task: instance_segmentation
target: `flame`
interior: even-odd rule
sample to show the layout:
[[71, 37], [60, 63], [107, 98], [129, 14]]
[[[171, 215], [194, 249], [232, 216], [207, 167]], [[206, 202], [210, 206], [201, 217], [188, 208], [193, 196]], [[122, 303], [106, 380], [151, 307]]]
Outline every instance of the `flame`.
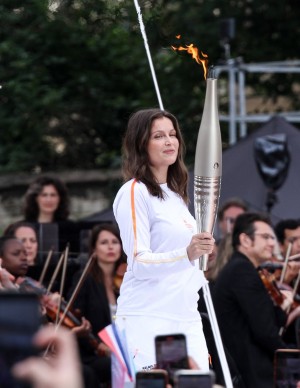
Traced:
[[[192, 57], [197, 63], [202, 65], [203, 67], [204, 73], [204, 77], [206, 80], [208, 68], [208, 55], [200, 51], [200, 55], [199, 56], [199, 51], [197, 47], [195, 47], [193, 43], [189, 45], [184, 46], [186, 47], [181, 46], [179, 47], [171, 46], [174, 51], [187, 51], [187, 53], [192, 55]], [[176, 38], [179, 39], [181, 35], [177, 35]]]

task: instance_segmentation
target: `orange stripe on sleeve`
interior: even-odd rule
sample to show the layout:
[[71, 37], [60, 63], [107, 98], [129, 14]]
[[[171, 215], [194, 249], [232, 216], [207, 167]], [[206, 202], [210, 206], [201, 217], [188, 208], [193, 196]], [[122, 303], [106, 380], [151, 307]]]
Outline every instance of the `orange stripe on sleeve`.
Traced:
[[135, 180], [134, 180], [131, 186], [131, 210], [133, 226], [134, 238], [134, 258], [137, 254], [137, 232], [136, 219], [135, 204], [134, 191], [134, 187], [137, 181]]

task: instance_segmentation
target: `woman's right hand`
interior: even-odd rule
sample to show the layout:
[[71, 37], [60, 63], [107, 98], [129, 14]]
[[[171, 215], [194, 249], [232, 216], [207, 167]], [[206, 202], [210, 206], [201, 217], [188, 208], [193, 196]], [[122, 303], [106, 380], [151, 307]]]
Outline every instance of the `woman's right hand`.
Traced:
[[187, 248], [187, 254], [190, 261], [196, 260], [197, 259], [203, 255], [212, 253], [214, 246], [215, 240], [211, 234], [207, 232], [203, 232], [193, 236], [189, 245]]

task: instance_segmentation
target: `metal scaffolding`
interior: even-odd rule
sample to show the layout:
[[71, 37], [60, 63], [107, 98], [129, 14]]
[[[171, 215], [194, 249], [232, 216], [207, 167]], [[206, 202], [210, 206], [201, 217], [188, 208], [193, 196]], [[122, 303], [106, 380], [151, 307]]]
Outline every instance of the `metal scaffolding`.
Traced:
[[[229, 145], [235, 144], [238, 138], [241, 138], [247, 135], [247, 123], [264, 122], [269, 120], [275, 113], [263, 114], [248, 114], [246, 110], [246, 73], [300, 73], [300, 60], [261, 63], [247, 64], [232, 58], [226, 60], [226, 65], [217, 65], [215, 68], [216, 75], [219, 79], [219, 74], [226, 72], [228, 77], [228, 115], [219, 115], [220, 121], [229, 122]], [[284, 117], [287, 121], [300, 123], [300, 111], [295, 112], [282, 112], [277, 114]]]

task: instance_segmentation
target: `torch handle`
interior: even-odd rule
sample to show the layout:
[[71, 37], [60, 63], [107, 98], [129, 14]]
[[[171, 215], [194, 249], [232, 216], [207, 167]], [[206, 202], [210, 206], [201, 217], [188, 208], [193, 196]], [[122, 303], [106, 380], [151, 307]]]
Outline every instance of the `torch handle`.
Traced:
[[[213, 233], [215, 221], [217, 214], [217, 210], [219, 201], [220, 193], [221, 181], [221, 177], [205, 177], [194, 175], [194, 200], [195, 214], [197, 225], [198, 233], [204, 232]], [[199, 266], [200, 270], [206, 271], [208, 266], [208, 255], [206, 254], [199, 258]]]

